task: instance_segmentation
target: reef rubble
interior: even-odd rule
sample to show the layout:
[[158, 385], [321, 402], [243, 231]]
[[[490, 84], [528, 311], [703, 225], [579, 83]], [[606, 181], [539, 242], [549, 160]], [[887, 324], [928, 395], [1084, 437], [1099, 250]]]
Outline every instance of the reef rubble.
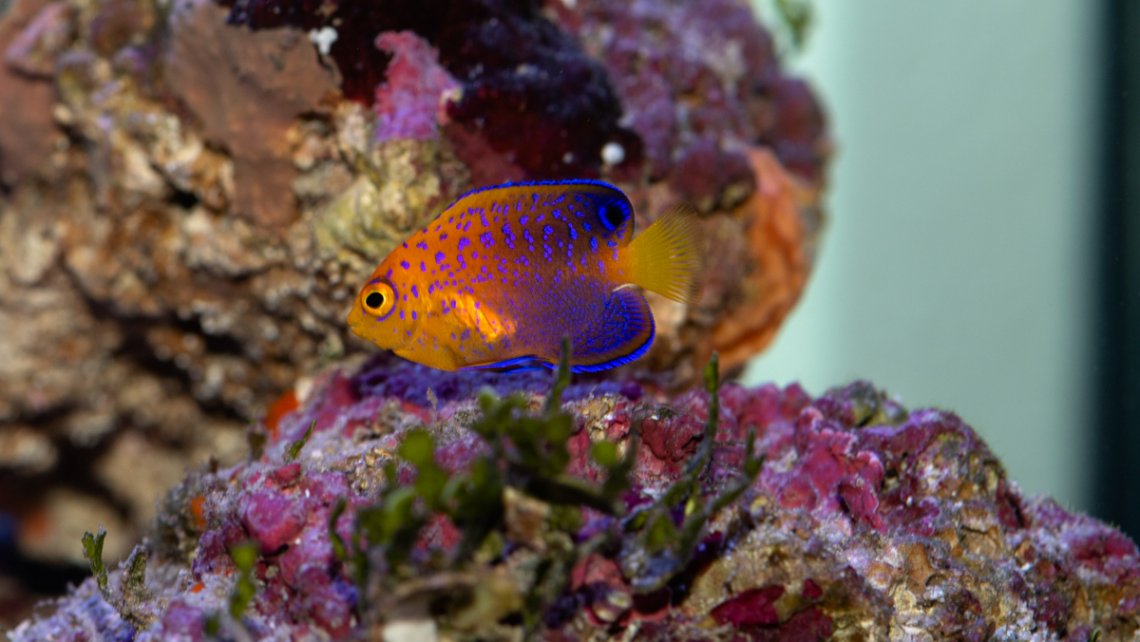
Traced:
[[1126, 640], [1140, 634], [1140, 558], [1135, 544], [1113, 528], [1042, 498], [1024, 498], [974, 430], [949, 411], [907, 409], [863, 381], [813, 397], [798, 387], [724, 385], [673, 393], [638, 378], [556, 380], [548, 373], [444, 373], [379, 357], [359, 369], [329, 368], [268, 424], [250, 429], [251, 455], [239, 464], [193, 471], [168, 495], [147, 538], [100, 587], [99, 573], [10, 633], [12, 642], [39, 641], [265, 639], [516, 640], [526, 636], [551, 640], [1075, 640]]

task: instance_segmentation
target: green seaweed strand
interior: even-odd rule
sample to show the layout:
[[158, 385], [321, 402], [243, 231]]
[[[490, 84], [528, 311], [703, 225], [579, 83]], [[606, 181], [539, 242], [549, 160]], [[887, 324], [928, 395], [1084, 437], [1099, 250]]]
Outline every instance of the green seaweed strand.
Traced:
[[93, 575], [96, 579], [97, 585], [105, 600], [109, 594], [107, 572], [102, 557], [103, 546], [106, 535], [106, 530], [101, 528], [96, 535], [86, 531], [82, 537], [82, 543], [85, 557], [89, 563]]

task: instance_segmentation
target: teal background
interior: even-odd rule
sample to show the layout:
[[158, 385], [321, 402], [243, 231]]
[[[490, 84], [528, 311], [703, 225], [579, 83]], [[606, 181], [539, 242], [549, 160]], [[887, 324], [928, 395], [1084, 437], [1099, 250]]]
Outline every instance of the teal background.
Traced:
[[[814, 0], [816, 19], [805, 50], [790, 63], [812, 81], [829, 114], [836, 147], [827, 202], [829, 218], [816, 268], [805, 295], [772, 346], [750, 365], [746, 381], [802, 382], [813, 394], [856, 378], [866, 378], [900, 397], [909, 407], [934, 406], [955, 410], [987, 440], [1025, 492], [1051, 494], [1069, 507], [1090, 509], [1094, 422], [1092, 396], [1097, 367], [1091, 353], [1096, 286], [1094, 246], [1099, 225], [1096, 194], [1098, 4], [1071, 0]], [[764, 23], [774, 21], [762, 0], [757, 1]]]

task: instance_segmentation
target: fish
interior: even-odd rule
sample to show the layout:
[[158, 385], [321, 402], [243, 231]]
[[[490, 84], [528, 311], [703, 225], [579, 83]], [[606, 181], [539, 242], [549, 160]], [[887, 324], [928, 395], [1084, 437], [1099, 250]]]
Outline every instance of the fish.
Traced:
[[416, 232], [381, 261], [356, 297], [346, 321], [354, 334], [405, 359], [442, 370], [477, 369], [511, 370], [555, 367], [560, 358], [564, 337], [570, 341], [570, 365], [573, 372], [598, 372], [642, 358], [654, 341], [656, 330], [652, 312], [641, 288], [681, 302], [690, 302], [698, 263], [695, 236], [696, 213], [684, 203], [669, 209], [634, 238], [634, 207], [621, 189], [597, 179], [509, 183], [475, 189], [459, 197], [424, 228]]

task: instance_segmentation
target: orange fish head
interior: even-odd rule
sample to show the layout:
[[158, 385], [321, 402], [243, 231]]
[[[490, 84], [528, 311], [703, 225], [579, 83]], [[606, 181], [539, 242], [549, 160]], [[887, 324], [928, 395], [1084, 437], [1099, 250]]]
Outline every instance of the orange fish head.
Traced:
[[373, 343], [382, 348], [396, 351], [411, 342], [413, 323], [400, 308], [399, 284], [393, 282], [386, 276], [374, 276], [360, 291], [347, 318], [347, 323], [354, 334]]

